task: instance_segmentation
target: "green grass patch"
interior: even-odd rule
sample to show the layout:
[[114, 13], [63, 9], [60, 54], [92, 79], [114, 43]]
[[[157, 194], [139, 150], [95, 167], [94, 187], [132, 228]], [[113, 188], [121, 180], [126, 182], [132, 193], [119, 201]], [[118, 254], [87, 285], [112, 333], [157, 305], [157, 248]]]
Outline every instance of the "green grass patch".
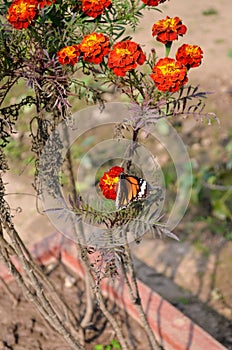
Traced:
[[190, 302], [188, 298], [184, 297], [180, 296], [182, 297], [180, 297], [177, 299], [179, 303], [183, 304], [184, 305], [188, 305]]
[[218, 15], [218, 11], [214, 8], [209, 8], [205, 10], [201, 13], [205, 16], [207, 16]]
[[231, 58], [232, 58], [232, 49], [229, 49], [228, 53], [228, 57]]
[[210, 254], [210, 248], [202, 243], [200, 239], [198, 239], [193, 242], [193, 245], [196, 251], [197, 251], [202, 255], [206, 257], [208, 257]]

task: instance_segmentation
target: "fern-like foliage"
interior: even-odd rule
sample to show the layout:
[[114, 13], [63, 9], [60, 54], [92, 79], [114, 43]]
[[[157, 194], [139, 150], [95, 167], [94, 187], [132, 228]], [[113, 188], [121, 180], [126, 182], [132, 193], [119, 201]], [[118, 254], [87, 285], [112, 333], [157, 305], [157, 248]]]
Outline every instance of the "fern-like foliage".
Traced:
[[[81, 220], [86, 223], [97, 227], [100, 229], [97, 237], [93, 235], [88, 236], [85, 243], [90, 246], [112, 246], [110, 247], [119, 246], [125, 244], [129, 241], [139, 241], [143, 234], [148, 231], [163, 233], [174, 238], [178, 238], [173, 234], [171, 233], [165, 225], [159, 223], [160, 217], [160, 205], [162, 205], [163, 197], [163, 192], [161, 188], [155, 188], [146, 199], [133, 202], [128, 206], [120, 210], [113, 210], [105, 211], [106, 207], [102, 201], [95, 202], [94, 209], [90, 202], [88, 203], [83, 201], [81, 197], [79, 197], [75, 200], [69, 196], [70, 208], [70, 215], [76, 214], [76, 221]], [[65, 215], [67, 215], [67, 211], [65, 211]], [[95, 206], [97, 202], [98, 207]]]
[[205, 92], [199, 90], [199, 87], [188, 86], [184, 86], [176, 93], [170, 96], [168, 100], [165, 105], [165, 111], [163, 111], [163, 108], [159, 108], [160, 114], [167, 117], [174, 117], [178, 115], [182, 115], [186, 117], [190, 116], [194, 117], [196, 121], [200, 120], [201, 122], [207, 120], [210, 125], [213, 119], [219, 123], [219, 120], [214, 113], [210, 113], [204, 112], [205, 104], [204, 100], [209, 93]]
[[[36, 100], [31, 96], [28, 96], [24, 98], [17, 104], [12, 104], [9, 106], [0, 109], [0, 147], [5, 147], [6, 145], [9, 141], [9, 137], [12, 133], [13, 131], [13, 127], [18, 119], [20, 110], [22, 108], [25, 106], [30, 106], [34, 104], [36, 104]], [[6, 85], [6, 89], [10, 88], [7, 83]], [[11, 83], [14, 84], [14, 82]]]

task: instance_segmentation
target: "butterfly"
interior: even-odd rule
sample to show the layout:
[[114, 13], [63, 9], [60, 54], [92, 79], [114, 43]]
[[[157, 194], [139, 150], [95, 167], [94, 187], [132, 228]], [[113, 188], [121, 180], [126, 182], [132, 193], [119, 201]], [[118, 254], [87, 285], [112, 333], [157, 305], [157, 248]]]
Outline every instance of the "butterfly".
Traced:
[[117, 189], [116, 202], [116, 209], [121, 209], [125, 208], [131, 203], [135, 201], [137, 201], [146, 197], [149, 191], [149, 186], [146, 180], [140, 178], [133, 175], [129, 175], [125, 173], [121, 173], [119, 176], [119, 180]]

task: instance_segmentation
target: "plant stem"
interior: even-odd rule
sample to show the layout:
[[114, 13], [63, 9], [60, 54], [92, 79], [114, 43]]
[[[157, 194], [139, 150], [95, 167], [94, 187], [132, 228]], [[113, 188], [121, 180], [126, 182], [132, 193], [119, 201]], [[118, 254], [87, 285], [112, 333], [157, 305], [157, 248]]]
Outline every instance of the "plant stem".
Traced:
[[[48, 288], [51, 286], [51, 282], [45, 284], [47, 277], [35, 263], [32, 258], [29, 252], [20, 238], [11, 220], [10, 208], [9, 207], [3, 196], [5, 191], [2, 179], [0, 176], [0, 201], [1, 205], [0, 209], [0, 238], [1, 242], [0, 247], [0, 256], [4, 263], [7, 265], [10, 272], [15, 278], [22, 289], [26, 298], [33, 302], [45, 321], [57, 332], [63, 337], [74, 350], [84, 350], [78, 340], [77, 320], [73, 317], [72, 321], [66, 316], [70, 314], [70, 311], [59, 297], [54, 288]], [[11, 257], [12, 255], [16, 256], [23, 270], [24, 274], [17, 270], [17, 267]], [[3, 227], [9, 238], [10, 242], [5, 239], [3, 233]], [[56, 292], [56, 298], [53, 297]]]
[[93, 293], [91, 286], [91, 283], [89, 278], [85, 278], [85, 285], [86, 303], [86, 309], [84, 317], [81, 322], [81, 326], [82, 328], [86, 328], [90, 323], [92, 319], [94, 306]]
[[148, 322], [146, 314], [144, 312], [142, 305], [137, 283], [133, 260], [132, 258], [129, 244], [127, 243], [125, 247], [126, 249], [131, 278], [131, 284], [130, 284], [125, 268], [124, 264], [122, 262], [122, 269], [125, 279], [126, 284], [129, 290], [130, 295], [132, 302], [135, 306], [138, 312], [141, 323], [147, 335], [152, 350], [161, 349], [160, 345], [156, 339], [154, 334], [149, 323]]
[[[45, 321], [55, 330], [61, 335], [62, 335], [69, 345], [75, 350], [83, 350], [85, 349], [81, 346], [76, 338], [64, 324], [47, 299], [41, 284], [39, 282], [30, 266], [29, 262], [24, 259], [26, 258], [17, 253], [17, 255], [20, 259], [23, 268], [25, 272], [29, 278], [31, 283], [28, 285], [26, 284], [26, 280], [17, 269], [14, 264], [11, 260], [7, 249], [5, 248], [4, 249], [0, 248], [0, 256], [3, 261], [8, 267], [11, 273], [15, 278], [18, 283], [22, 289], [26, 298], [33, 302]], [[10, 237], [12, 232], [7, 231]], [[34, 291], [30, 290], [33, 286]], [[5, 247], [7, 243], [5, 240]]]
[[171, 49], [172, 43], [172, 41], [170, 41], [166, 43], [165, 46], [166, 51], [165, 52], [165, 56], [168, 57]]
[[[82, 253], [82, 262], [84, 267], [87, 274], [87, 279], [89, 279], [90, 285], [96, 297], [99, 307], [104, 315], [111, 325], [115, 332], [122, 348], [122, 350], [128, 350], [128, 346], [125, 339], [123, 334], [116, 320], [106, 308], [103, 296], [99, 286], [96, 286], [96, 283], [93, 276], [91, 272], [91, 268], [86, 249], [82, 249], [84, 248], [78, 243], [77, 244], [78, 247]], [[76, 236], [79, 237], [79, 235], [84, 236], [84, 233], [82, 224], [80, 221], [79, 225], [79, 229], [82, 231]]]

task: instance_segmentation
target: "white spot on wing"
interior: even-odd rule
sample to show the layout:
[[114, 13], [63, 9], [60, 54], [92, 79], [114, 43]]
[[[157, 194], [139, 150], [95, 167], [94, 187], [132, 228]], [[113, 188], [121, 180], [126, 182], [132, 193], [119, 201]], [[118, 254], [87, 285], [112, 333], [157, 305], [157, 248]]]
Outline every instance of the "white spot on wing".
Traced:
[[145, 180], [141, 179], [140, 180], [141, 184], [139, 193], [138, 194], [138, 198], [141, 198], [145, 196], [146, 195], [147, 183]]

